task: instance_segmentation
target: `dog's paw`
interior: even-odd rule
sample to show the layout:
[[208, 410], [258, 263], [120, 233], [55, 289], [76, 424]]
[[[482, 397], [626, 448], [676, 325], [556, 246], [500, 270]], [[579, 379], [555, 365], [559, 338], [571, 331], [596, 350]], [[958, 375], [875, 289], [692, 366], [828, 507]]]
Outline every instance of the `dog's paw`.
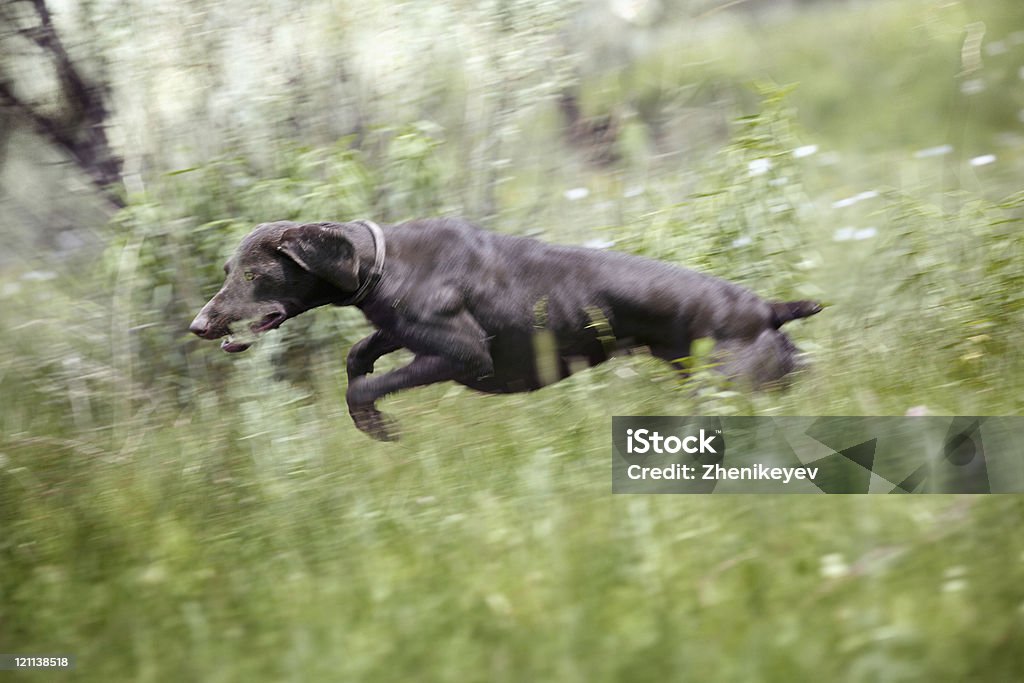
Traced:
[[367, 376], [351, 377], [346, 392], [346, 402], [350, 409], [350, 414], [355, 411], [376, 410], [373, 403], [383, 394], [375, 389], [375, 382], [373, 378]]
[[398, 441], [400, 437], [396, 421], [382, 413], [373, 406], [364, 406], [366, 407], [350, 408], [350, 414], [356, 427], [374, 439], [385, 442], [391, 442]]
[[374, 362], [365, 362], [350, 356], [346, 364], [347, 375], [349, 383], [361, 377], [372, 374], [374, 370]]

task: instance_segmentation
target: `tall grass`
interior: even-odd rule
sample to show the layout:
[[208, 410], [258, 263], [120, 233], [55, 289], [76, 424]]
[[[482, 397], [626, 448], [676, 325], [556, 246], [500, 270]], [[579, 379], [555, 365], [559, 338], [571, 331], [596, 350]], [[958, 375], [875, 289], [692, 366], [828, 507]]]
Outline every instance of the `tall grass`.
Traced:
[[[618, 414], [902, 414], [911, 408], [939, 414], [1021, 413], [1021, 200], [946, 158], [913, 157], [913, 146], [891, 150], [882, 169], [871, 155], [836, 165], [828, 142], [797, 127], [793, 92], [765, 85], [757, 107], [733, 127], [728, 143], [706, 161], [673, 170], [660, 164], [595, 171], [564, 150], [566, 162], [544, 175], [523, 149], [498, 187], [496, 229], [570, 241], [590, 238], [737, 280], [770, 297], [820, 297], [831, 305], [821, 316], [788, 327], [811, 361], [787, 392], [749, 395], [723, 389], [706, 378], [684, 387], [662, 363], [643, 356], [617, 360], [530, 395], [487, 398], [450, 384], [401, 393], [382, 402], [404, 431], [399, 445], [374, 443], [354, 429], [344, 406], [344, 350], [367, 329], [353, 311], [320, 310], [293, 321], [243, 355], [230, 357], [185, 334], [189, 317], [218, 285], [220, 263], [251, 224], [270, 218], [315, 219], [448, 212], [450, 183], [459, 183], [447, 134], [428, 123], [390, 129], [371, 145], [279, 150], [278, 174], [259, 172], [238, 159], [225, 159], [156, 181], [119, 216], [102, 257], [88, 264], [62, 264], [59, 273], [9, 273], [3, 284], [0, 378], [0, 649], [10, 652], [62, 652], [78, 655], [77, 677], [89, 680], [707, 680], [1014, 680], [1021, 677], [1024, 542], [1018, 532], [1024, 506], [1016, 497], [758, 497], [611, 496], [609, 417]], [[978, 176], [981, 187], [948, 191], [949, 168]]]

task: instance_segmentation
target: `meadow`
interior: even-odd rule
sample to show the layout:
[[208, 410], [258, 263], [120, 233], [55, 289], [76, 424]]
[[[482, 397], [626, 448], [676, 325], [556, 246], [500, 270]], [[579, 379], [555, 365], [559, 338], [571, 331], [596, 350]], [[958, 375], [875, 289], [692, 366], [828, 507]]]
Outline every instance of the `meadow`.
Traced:
[[[561, 140], [553, 106], [515, 113], [518, 144], [508, 144], [490, 189], [459, 164], [471, 147], [457, 126], [423, 120], [372, 129], [364, 137], [315, 146], [281, 142], [258, 164], [233, 153], [159, 175], [118, 213], [90, 252], [57, 261], [41, 253], [0, 276], [0, 651], [75, 654], [76, 672], [20, 674], [19, 679], [74, 680], [797, 681], [1020, 680], [1024, 675], [1024, 500], [1017, 496], [612, 496], [610, 438], [612, 415], [1016, 415], [1024, 411], [1024, 198], [1017, 180], [1024, 169], [1024, 16], [1014, 3], [831, 3], [775, 19], [768, 31], [752, 20], [719, 18], [701, 42], [664, 41], [628, 68], [583, 78], [581, 101], [586, 112], [613, 112], [616, 101], [637, 104], [622, 121], [614, 165], [595, 164]], [[823, 314], [788, 327], [809, 362], [786, 391], [749, 394], [723, 385], [712, 371], [682, 382], [661, 362], [641, 355], [616, 360], [533, 394], [493, 397], [448, 384], [402, 392], [381, 402], [404, 432], [397, 444], [375, 443], [353, 428], [345, 407], [344, 353], [369, 330], [357, 311], [323, 309], [301, 316], [238, 357], [186, 335], [187, 322], [219, 285], [221, 263], [251, 226], [270, 217], [303, 220], [368, 216], [388, 221], [494, 204], [480, 219], [491, 229], [648, 255], [726, 277], [773, 298], [818, 298], [829, 304]], [[691, 143], [677, 143], [679, 120], [723, 119]], [[964, 40], [982, 19], [988, 31], [971, 53]]]

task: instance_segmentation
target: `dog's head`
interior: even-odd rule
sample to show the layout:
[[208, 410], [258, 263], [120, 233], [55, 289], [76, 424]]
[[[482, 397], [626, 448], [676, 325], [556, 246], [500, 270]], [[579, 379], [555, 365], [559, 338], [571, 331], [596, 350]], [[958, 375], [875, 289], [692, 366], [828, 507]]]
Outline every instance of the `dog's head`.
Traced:
[[242, 241], [235, 253], [224, 266], [226, 277], [222, 288], [202, 309], [190, 325], [189, 330], [204, 339], [224, 339], [220, 347], [226, 352], [240, 352], [248, 348], [260, 334], [279, 327], [283, 322], [312, 308], [343, 299], [345, 294], [357, 289], [359, 260], [351, 243], [344, 234], [343, 225], [324, 223], [302, 225], [284, 221], [260, 225]]

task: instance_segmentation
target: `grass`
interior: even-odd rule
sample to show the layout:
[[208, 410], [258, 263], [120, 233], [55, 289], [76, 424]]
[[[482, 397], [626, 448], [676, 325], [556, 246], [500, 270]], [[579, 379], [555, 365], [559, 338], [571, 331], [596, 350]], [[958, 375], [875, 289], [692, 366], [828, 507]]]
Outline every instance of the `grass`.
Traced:
[[[183, 324], [217, 285], [219, 264], [241, 232], [268, 215], [297, 218], [443, 210], [454, 178], [447, 138], [429, 125], [403, 127], [394, 148], [379, 144], [382, 170], [346, 145], [288, 152], [279, 177], [263, 178], [230, 159], [164, 178], [121, 215], [101, 259], [60, 266], [58, 276], [12, 270], [3, 274], [0, 391], [0, 651], [74, 653], [82, 680], [576, 680], [872, 681], [1021, 679], [1024, 667], [1016, 648], [1024, 636], [1024, 502], [1017, 496], [611, 496], [609, 418], [621, 414], [898, 415], [923, 405], [930, 414], [1022, 414], [1021, 196], [1003, 199], [1015, 186], [1020, 146], [1004, 141], [992, 166], [972, 167], [958, 157], [914, 158], [918, 145], [945, 138], [945, 118], [913, 127], [907, 139], [857, 149], [859, 112], [879, 115], [875, 99], [843, 106], [843, 121], [800, 132], [849, 95], [819, 90], [808, 72], [797, 91], [765, 87], [758, 105], [710, 161], [669, 168], [677, 159], [596, 170], [534, 129], [512, 159], [498, 191], [497, 229], [575, 242], [596, 236], [629, 250], [723, 275], [773, 297], [818, 297], [832, 304], [822, 315], [787, 327], [813, 361], [786, 393], [741, 395], [721, 391], [703, 379], [682, 387], [663, 364], [642, 356], [617, 360], [530, 395], [484, 397], [453, 385], [426, 387], [385, 399], [381, 407], [398, 419], [405, 440], [396, 445], [375, 443], [354, 430], [344, 406], [344, 349], [367, 329], [353, 311], [321, 310], [293, 321], [239, 357], [186, 337]], [[754, 74], [748, 42], [786, 37], [727, 26], [726, 53], [695, 80], [765, 74], [780, 82], [825, 43], [814, 21], [796, 17], [787, 36], [802, 49], [765, 48], [764, 73]], [[914, 22], [907, 4], [850, 4], [831, 9], [847, 41], [870, 19], [882, 46], [897, 43], [909, 28], [942, 39], [915, 59], [932, 60], [956, 41], [948, 14]], [[966, 139], [994, 143], [1007, 120], [965, 117]], [[944, 81], [913, 84], [929, 104], [949, 96]], [[902, 63], [881, 95], [906, 86]], [[791, 151], [810, 142], [820, 151], [797, 159]], [[573, 201], [563, 191], [580, 186], [590, 194]], [[871, 238], [841, 239], [845, 234], [871, 228]]]
[[[435, 680], [645, 680], [692, 677], [722, 680], [905, 680], [1013, 679], [1021, 674], [1013, 643], [1020, 639], [1024, 548], [1016, 531], [1023, 505], [1017, 497], [830, 498], [610, 496], [606, 415], [644, 407], [639, 386], [624, 394], [614, 369], [529, 399], [477, 400], [440, 386], [390, 403], [407, 430], [405, 446], [392, 449], [355, 436], [337, 401], [309, 402], [281, 421], [267, 400], [242, 402], [239, 424], [227, 424], [208, 394], [178, 424], [144, 432], [128, 453], [92, 454], [50, 447], [49, 463], [30, 445], [8, 451], [0, 511], [15, 523], [3, 540], [3, 640], [19, 651], [52, 650], [77, 654], [80, 677], [88, 679], [308, 680], [312, 679], [377, 680], [402, 676]], [[650, 410], [673, 410], [668, 399], [656, 399]]]
[[277, 339], [269, 339], [233, 364], [223, 388], [198, 388], [179, 409], [127, 400], [124, 422], [81, 429], [67, 423], [41, 427], [45, 407], [18, 414], [6, 393], [0, 510], [6, 532], [0, 543], [0, 641], [13, 651], [59, 651], [78, 655], [78, 677], [90, 680], [274, 680], [419, 678], [433, 680], [649, 680], [686, 677], [721, 680], [913, 680], [1014, 679], [1022, 673], [1014, 644], [1022, 637], [1024, 546], [1017, 531], [1024, 503], [1016, 496], [944, 497], [610, 496], [609, 415], [739, 411], [764, 414], [901, 413], [912, 399], [964, 414], [1010, 409], [1009, 397], [933, 386], [938, 368], [894, 374], [917, 350], [879, 350], [827, 341], [847, 332], [832, 311], [801, 330], [828, 350], [787, 395], [693, 399], [651, 358], [622, 359], [530, 396], [484, 397], [448, 384], [401, 394], [384, 403], [405, 430], [399, 446], [375, 443], [355, 432], [344, 410], [341, 358], [320, 365], [329, 373], [307, 388], [272, 381]]

